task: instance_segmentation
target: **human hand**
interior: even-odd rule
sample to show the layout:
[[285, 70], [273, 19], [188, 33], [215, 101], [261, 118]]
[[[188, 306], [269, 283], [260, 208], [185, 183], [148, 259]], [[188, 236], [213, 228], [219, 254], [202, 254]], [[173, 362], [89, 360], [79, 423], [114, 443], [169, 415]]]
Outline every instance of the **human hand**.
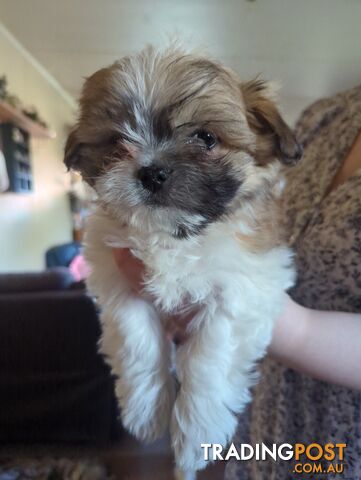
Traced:
[[[140, 296], [144, 296], [143, 285], [143, 280], [145, 271], [144, 264], [132, 254], [130, 250], [125, 248], [117, 248], [113, 250], [114, 259], [118, 268], [127, 279], [134, 293]], [[185, 314], [175, 314], [167, 317], [164, 323], [168, 338], [176, 343], [182, 343], [188, 338], [187, 328], [194, 316], [194, 310]]]

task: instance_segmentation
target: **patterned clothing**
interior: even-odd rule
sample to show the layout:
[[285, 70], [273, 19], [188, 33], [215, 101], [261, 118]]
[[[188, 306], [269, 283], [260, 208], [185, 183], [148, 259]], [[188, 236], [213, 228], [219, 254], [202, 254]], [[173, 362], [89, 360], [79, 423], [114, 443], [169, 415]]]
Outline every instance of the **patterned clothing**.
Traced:
[[[295, 248], [298, 276], [297, 283], [290, 293], [295, 301], [309, 308], [353, 312], [361, 312], [361, 168], [344, 182], [329, 192], [332, 181], [350, 150], [361, 129], [361, 86], [329, 98], [318, 101], [304, 112], [296, 127], [297, 136], [304, 147], [304, 156], [299, 164], [286, 172], [288, 176], [285, 194], [286, 214], [290, 235], [290, 244]], [[345, 460], [347, 467], [342, 475], [293, 474], [292, 461], [267, 461], [227, 462], [225, 480], [267, 480], [326, 479], [361, 480], [361, 393], [346, 388], [315, 380], [285, 367], [267, 357], [261, 364], [261, 380], [254, 390], [253, 402], [248, 411], [241, 417], [234, 443], [278, 443], [346, 443]]]

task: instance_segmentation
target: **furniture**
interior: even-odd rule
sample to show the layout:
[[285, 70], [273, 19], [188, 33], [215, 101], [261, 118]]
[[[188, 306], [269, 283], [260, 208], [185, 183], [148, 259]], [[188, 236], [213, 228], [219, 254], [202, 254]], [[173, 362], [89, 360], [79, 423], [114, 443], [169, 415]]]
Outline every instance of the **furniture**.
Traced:
[[4, 154], [9, 181], [9, 191], [19, 193], [30, 193], [33, 189], [33, 180], [31, 163], [30, 140], [31, 136], [35, 138], [50, 139], [56, 137], [56, 133], [50, 130], [43, 124], [36, 121], [32, 112], [27, 113], [4, 100], [0, 99], [0, 149]]
[[20, 128], [26, 131], [35, 138], [52, 139], [56, 137], [56, 133], [43, 126], [31, 119], [20, 110], [4, 100], [0, 100], [0, 123], [11, 123], [16, 125]]
[[78, 242], [70, 242], [64, 244], [55, 246], [47, 250], [45, 254], [45, 259], [46, 267], [49, 268], [62, 266], [64, 267], [68, 267], [75, 256], [79, 254], [81, 250], [81, 244]]
[[0, 144], [5, 158], [9, 180], [9, 190], [13, 192], [22, 193], [31, 192], [33, 189], [33, 179], [32, 174], [29, 135], [29, 133], [10, 123], [1, 124], [0, 126], [1, 137]]
[[67, 269], [57, 269], [33, 274], [0, 274], [0, 444], [27, 443], [57, 444], [82, 443], [108, 443], [118, 439], [120, 431], [113, 379], [108, 368], [96, 350], [100, 332], [98, 318], [94, 303], [83, 291], [73, 290], [72, 279]]

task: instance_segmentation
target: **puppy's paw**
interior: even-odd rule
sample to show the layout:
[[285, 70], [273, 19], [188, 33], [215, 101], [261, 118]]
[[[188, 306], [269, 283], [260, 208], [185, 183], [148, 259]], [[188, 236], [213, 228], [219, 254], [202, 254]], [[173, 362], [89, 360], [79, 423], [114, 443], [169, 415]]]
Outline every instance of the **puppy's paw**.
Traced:
[[179, 393], [173, 410], [171, 421], [171, 438], [177, 466], [181, 471], [197, 471], [205, 468], [212, 460], [204, 460], [204, 451], [200, 445], [207, 443], [225, 445], [230, 441], [235, 431], [237, 423], [236, 415], [223, 404], [219, 402], [212, 402], [210, 398], [196, 395], [194, 392], [188, 394], [183, 391]]
[[203, 451], [201, 447], [201, 443], [207, 443], [206, 436], [204, 441], [199, 441], [199, 429], [196, 435], [196, 432], [198, 425], [191, 421], [184, 410], [182, 412], [185, 416], [181, 415], [177, 404], [180, 399], [177, 399], [173, 412], [170, 425], [170, 429], [172, 444], [178, 471], [185, 475], [185, 472], [193, 472], [205, 468], [207, 464], [203, 457]]
[[[204, 469], [207, 465], [207, 463], [202, 457], [202, 453], [201, 444], [193, 440], [191, 436], [186, 435], [173, 424], [171, 428], [172, 444], [175, 456], [177, 467], [178, 465], [179, 472], [183, 472], [179, 478], [184, 480], [188, 478], [189, 472], [193, 472]], [[193, 474], [193, 478], [191, 475], [191, 479], [195, 478], [194, 473]]]
[[[147, 382], [137, 386], [128, 387], [127, 397], [120, 395], [121, 399], [121, 416], [124, 427], [137, 438], [144, 442], [151, 442], [163, 436], [169, 425], [171, 413], [174, 402], [175, 391], [173, 379], [170, 377], [164, 381], [158, 381], [153, 378], [153, 383]], [[119, 393], [124, 392], [124, 385], [119, 384]], [[116, 389], [117, 394], [118, 387], [117, 384]]]

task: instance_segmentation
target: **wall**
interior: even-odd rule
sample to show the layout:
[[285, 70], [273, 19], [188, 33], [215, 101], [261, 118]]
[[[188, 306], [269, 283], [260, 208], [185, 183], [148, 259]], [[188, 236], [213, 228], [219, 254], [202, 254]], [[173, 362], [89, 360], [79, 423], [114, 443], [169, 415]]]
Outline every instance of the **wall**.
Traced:
[[71, 240], [71, 225], [69, 208], [66, 193], [69, 181], [62, 163], [66, 124], [71, 124], [73, 120], [74, 102], [61, 88], [57, 83], [30, 55], [0, 23], [0, 75], [7, 75], [9, 90], [20, 98], [25, 105], [34, 105], [47, 122], [58, 134], [55, 140], [32, 139], [32, 154], [35, 191], [31, 194], [0, 193], [0, 271], [16, 271], [40, 269], [44, 267], [44, 252], [48, 247]]
[[237, 71], [244, 80], [258, 74], [268, 79], [279, 80], [282, 85], [281, 94], [282, 104], [288, 120], [293, 122], [303, 107], [319, 97], [329, 95], [360, 83], [361, 75], [361, 0], [355, 0], [126, 0], [117, 1], [83, 0], [66, 0], [60, 1], [38, 0], [0, 0], [0, 14], [4, 23], [48, 69], [68, 92], [77, 96], [84, 76], [128, 53], [140, 49], [147, 43], [162, 45], [171, 37], [177, 37], [185, 44], [206, 51]]

